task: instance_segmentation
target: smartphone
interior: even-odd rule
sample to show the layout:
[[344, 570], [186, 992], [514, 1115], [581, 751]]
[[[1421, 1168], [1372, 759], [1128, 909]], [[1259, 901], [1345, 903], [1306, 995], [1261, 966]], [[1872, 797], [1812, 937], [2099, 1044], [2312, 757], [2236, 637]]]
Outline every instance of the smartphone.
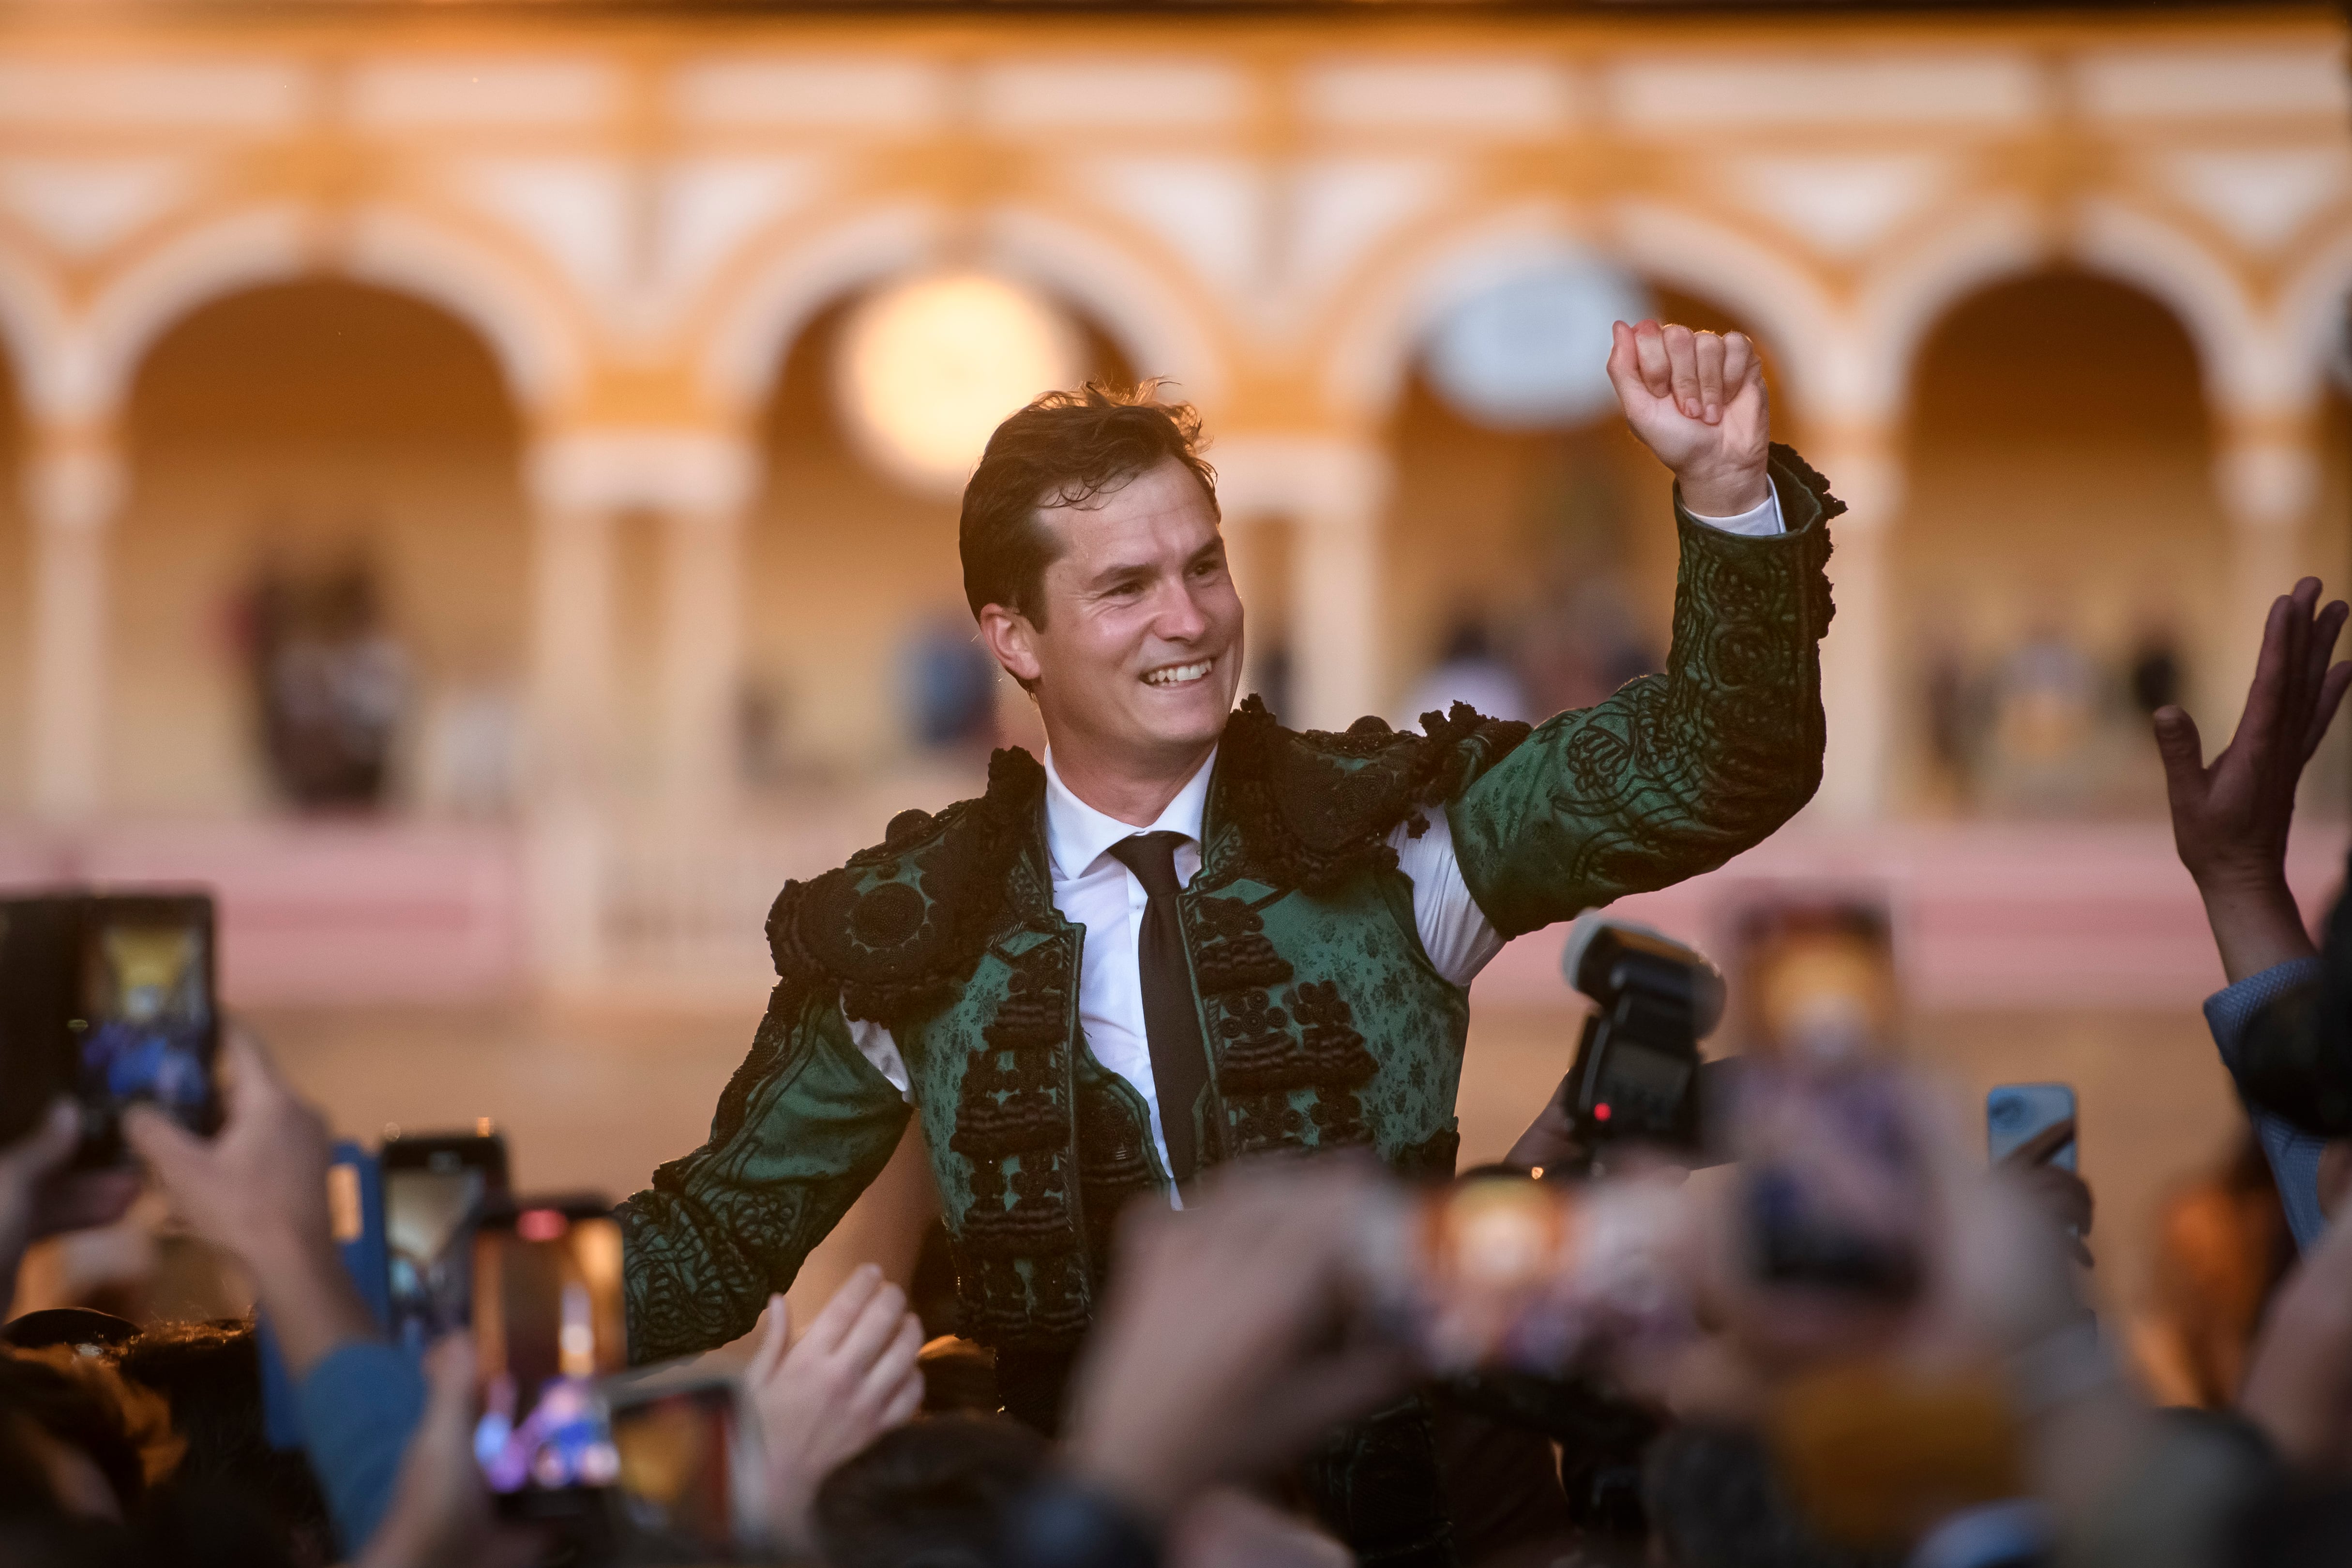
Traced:
[[1865, 1068], [1823, 1071], [1760, 1064], [1743, 1076], [1738, 1093], [1742, 1199], [1750, 1266], [1759, 1284], [1820, 1289], [1894, 1302], [1915, 1297], [1925, 1276], [1916, 1239], [1924, 1231], [1927, 1208], [1924, 1163], [1905, 1115], [1898, 1083], [1885, 1072]]
[[[2046, 1082], [2006, 1084], [1994, 1087], [1987, 1095], [1986, 1116], [1989, 1160], [1995, 1164], [2048, 1128], [2076, 1117], [2076, 1095], [2070, 1085]], [[2078, 1170], [2077, 1139], [2071, 1139], [2045, 1163], [2071, 1172]]]
[[471, 1321], [472, 1261], [475, 1229], [485, 1213], [507, 1198], [509, 1186], [507, 1152], [503, 1141], [484, 1121], [474, 1132], [411, 1133], [390, 1129], [381, 1149], [384, 1243], [387, 1271], [388, 1330], [395, 1342], [415, 1351]]
[[736, 1380], [719, 1375], [680, 1386], [632, 1389], [619, 1380], [606, 1386], [612, 1440], [618, 1458], [617, 1487], [622, 1524], [640, 1554], [681, 1561], [721, 1560], [759, 1543], [765, 1531], [758, 1510], [762, 1486], [754, 1423], [746, 1421]]
[[0, 1139], [10, 1141], [28, 1130], [58, 1093], [72, 1094], [81, 1111], [82, 1139], [75, 1162], [84, 1167], [120, 1164], [129, 1157], [120, 1131], [121, 1112], [134, 1103], [152, 1104], [192, 1131], [209, 1135], [218, 1126], [215, 923], [213, 898], [199, 889], [156, 889], [100, 893], [74, 890], [0, 900], [0, 1062], [6, 1069], [11, 1110], [0, 1127]]
[[476, 1226], [472, 1253], [472, 1323], [477, 1349], [479, 1402], [474, 1449], [488, 1489], [511, 1503], [509, 1513], [556, 1517], [570, 1499], [610, 1488], [619, 1476], [619, 1458], [598, 1380], [626, 1366], [621, 1233], [603, 1199], [583, 1196], [519, 1201], [490, 1209]]

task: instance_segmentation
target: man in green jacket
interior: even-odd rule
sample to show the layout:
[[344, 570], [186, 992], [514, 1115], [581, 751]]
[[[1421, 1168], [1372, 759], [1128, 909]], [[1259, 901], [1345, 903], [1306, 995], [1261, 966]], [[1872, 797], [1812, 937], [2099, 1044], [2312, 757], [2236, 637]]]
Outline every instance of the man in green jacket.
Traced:
[[[1101, 1294], [1114, 1216], [1128, 1201], [1177, 1202], [1196, 1171], [1267, 1150], [1361, 1146], [1409, 1175], [1450, 1174], [1470, 980], [1507, 939], [1716, 867], [1776, 830], [1818, 787], [1823, 742], [1817, 643], [1830, 619], [1825, 521], [1841, 510], [1818, 475], [1769, 440], [1761, 367], [1747, 340], [1647, 322], [1618, 327], [1609, 368], [1632, 428], [1675, 475], [1681, 566], [1668, 669], [1538, 726], [1485, 719], [1460, 703], [1412, 734], [1367, 717], [1341, 734], [1286, 731], [1253, 698], [1236, 710], [1244, 615], [1226, 568], [1213, 479], [1191, 410], [1092, 389], [1042, 397], [997, 429], [963, 497], [960, 540], [968, 597], [989, 651], [1037, 702], [1048, 752], [998, 752], [982, 797], [893, 819], [881, 844], [778, 897], [767, 926], [779, 979], [748, 1058], [720, 1096], [709, 1140], [622, 1206], [631, 1353], [640, 1361], [705, 1350], [742, 1334], [889, 1157], [911, 1117], [919, 1117], [953, 1247], [964, 1332], [994, 1349], [1007, 1409], [1050, 1430], [1070, 1357]], [[1426, 1426], [1410, 1407], [1338, 1437], [1311, 1489], [1367, 1562], [1446, 1562], [1443, 1512], [1433, 1515]]]

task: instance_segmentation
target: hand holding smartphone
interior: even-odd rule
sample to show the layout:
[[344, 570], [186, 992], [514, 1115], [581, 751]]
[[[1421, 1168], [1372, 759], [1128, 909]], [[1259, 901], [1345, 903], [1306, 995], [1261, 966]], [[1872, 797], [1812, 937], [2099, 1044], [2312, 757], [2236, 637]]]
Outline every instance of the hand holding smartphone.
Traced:
[[517, 1512], [544, 1517], [585, 1512], [583, 1494], [612, 1486], [619, 1475], [620, 1460], [597, 1380], [626, 1366], [621, 1235], [604, 1200], [586, 1195], [517, 1203], [485, 1215], [474, 1234], [471, 1306], [481, 1396], [474, 1446], [487, 1485]]
[[389, 1331], [395, 1341], [415, 1351], [470, 1322], [472, 1312], [472, 1269], [476, 1229], [486, 1214], [509, 1201], [508, 1161], [504, 1141], [484, 1122], [473, 1132], [388, 1132], [381, 1150], [389, 1297]]
[[215, 908], [210, 894], [183, 889], [101, 893], [76, 890], [0, 900], [0, 1063], [10, 1089], [0, 1121], [0, 1142], [15, 1141], [58, 1093], [71, 1093], [81, 1111], [83, 1138], [75, 1163], [84, 1168], [121, 1164], [130, 1157], [121, 1136], [121, 1113], [132, 1103], [152, 1104], [194, 1132], [213, 1133], [221, 1119], [215, 1069], [219, 1044]]

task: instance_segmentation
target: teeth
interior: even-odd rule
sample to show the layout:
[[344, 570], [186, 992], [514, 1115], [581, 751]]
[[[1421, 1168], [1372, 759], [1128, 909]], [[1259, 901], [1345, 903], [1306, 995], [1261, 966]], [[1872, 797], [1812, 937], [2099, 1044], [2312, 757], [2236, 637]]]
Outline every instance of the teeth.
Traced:
[[1204, 660], [1190, 664], [1162, 668], [1147, 673], [1143, 678], [1145, 683], [1164, 687], [1187, 683], [1206, 677], [1213, 666], [1213, 661]]

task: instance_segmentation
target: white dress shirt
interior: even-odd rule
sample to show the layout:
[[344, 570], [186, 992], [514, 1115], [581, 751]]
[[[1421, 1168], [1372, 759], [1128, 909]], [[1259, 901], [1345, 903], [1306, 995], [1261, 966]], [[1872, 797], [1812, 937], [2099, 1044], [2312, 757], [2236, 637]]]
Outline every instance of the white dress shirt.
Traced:
[[[1054, 906], [1065, 920], [1084, 928], [1078, 1007], [1086, 1043], [1097, 1062], [1132, 1085], [1150, 1114], [1150, 1135], [1165, 1170], [1168, 1161], [1146, 1031], [1139, 967], [1139, 938], [1148, 896], [1139, 878], [1107, 851], [1131, 835], [1165, 830], [1182, 836], [1173, 858], [1179, 883], [1189, 884], [1201, 867], [1202, 822], [1214, 753], [1201, 766], [1153, 823], [1142, 826], [1123, 823], [1087, 805], [1065, 786], [1047, 748], [1045, 821]], [[1418, 815], [1427, 825], [1416, 838], [1409, 817], [1387, 839], [1412, 886], [1416, 931], [1435, 969], [1453, 983], [1465, 987], [1503, 946], [1503, 940], [1474, 900], [1462, 876], [1443, 808], [1428, 807]], [[910, 1077], [891, 1034], [879, 1024], [852, 1019], [849, 1029], [857, 1049], [909, 1100]], [[1765, 537], [1784, 531], [1775, 494], [1765, 504], [1735, 518], [1698, 520], [1726, 531]]]

